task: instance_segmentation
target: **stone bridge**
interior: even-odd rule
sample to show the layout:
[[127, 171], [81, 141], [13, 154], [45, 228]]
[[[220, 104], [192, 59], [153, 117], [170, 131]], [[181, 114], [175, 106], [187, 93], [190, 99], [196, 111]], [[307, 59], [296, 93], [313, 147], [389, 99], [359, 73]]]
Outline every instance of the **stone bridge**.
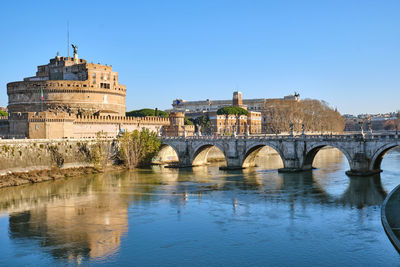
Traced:
[[274, 149], [281, 157], [284, 167], [278, 171], [285, 172], [294, 172], [311, 170], [314, 158], [320, 149], [327, 146], [333, 147], [339, 149], [346, 157], [349, 163], [350, 169], [346, 174], [359, 176], [370, 175], [381, 172], [380, 166], [383, 158], [386, 152], [400, 144], [399, 136], [395, 133], [386, 132], [386, 133], [327, 135], [312, 134], [308, 135], [265, 135], [235, 136], [229, 137], [221, 136], [217, 137], [207, 136], [179, 137], [166, 137], [162, 139], [162, 146], [158, 157], [162, 160], [165, 149], [169, 147], [175, 150], [179, 160], [178, 167], [187, 167], [207, 164], [207, 155], [211, 148], [215, 146], [221, 150], [226, 159], [227, 169], [238, 169], [255, 166], [255, 159], [258, 153], [263, 147], [268, 146]]

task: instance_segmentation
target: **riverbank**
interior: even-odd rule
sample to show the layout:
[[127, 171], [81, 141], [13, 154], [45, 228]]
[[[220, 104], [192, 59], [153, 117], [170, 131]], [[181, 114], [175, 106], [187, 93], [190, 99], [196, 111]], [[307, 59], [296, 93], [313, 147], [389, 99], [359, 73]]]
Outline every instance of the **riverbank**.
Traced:
[[59, 179], [75, 177], [85, 175], [95, 174], [120, 170], [127, 169], [122, 165], [112, 165], [102, 169], [90, 166], [78, 167], [61, 168], [63, 169], [56, 168], [48, 169], [32, 170], [20, 172], [14, 172], [3, 175], [0, 176], [0, 188], [16, 186], [28, 184], [38, 183], [57, 180]]
[[390, 193], [386, 198], [381, 208], [381, 218], [382, 224], [387, 235], [392, 243], [400, 254], [400, 195], [400, 184], [394, 189]]
[[79, 167], [75, 168], [70, 168], [60, 169], [56, 168], [50, 169], [34, 170], [22, 172], [15, 172], [0, 176], [0, 188], [23, 185], [26, 184], [37, 183], [64, 178], [77, 176], [87, 174], [94, 174], [102, 172], [102, 171], [93, 167]]

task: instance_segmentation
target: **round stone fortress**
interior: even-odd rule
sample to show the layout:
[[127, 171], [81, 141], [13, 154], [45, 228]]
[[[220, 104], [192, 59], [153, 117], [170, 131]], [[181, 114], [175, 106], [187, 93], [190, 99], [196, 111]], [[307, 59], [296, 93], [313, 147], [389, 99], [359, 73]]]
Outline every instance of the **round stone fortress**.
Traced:
[[126, 92], [126, 86], [119, 84], [118, 79], [118, 73], [112, 71], [112, 66], [89, 63], [82, 59], [79, 59], [77, 53], [74, 53], [74, 57], [63, 57], [57, 56], [50, 60], [50, 64], [38, 66], [37, 76], [25, 78], [23, 81], [7, 83], [7, 92], [9, 99], [8, 109], [10, 114], [17, 113], [49, 111], [63, 111], [71, 114], [84, 115], [98, 115], [103, 114], [125, 116], [126, 108], [125, 104]]

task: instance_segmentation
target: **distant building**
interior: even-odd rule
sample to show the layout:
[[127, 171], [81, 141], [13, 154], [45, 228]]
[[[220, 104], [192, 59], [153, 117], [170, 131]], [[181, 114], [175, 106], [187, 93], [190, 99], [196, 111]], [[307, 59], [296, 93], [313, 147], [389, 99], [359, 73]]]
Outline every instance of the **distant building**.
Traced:
[[195, 127], [194, 125], [186, 125], [184, 124], [185, 114], [181, 112], [172, 112], [170, 113], [169, 114], [170, 124], [166, 125], [162, 128], [162, 132], [163, 136], [192, 136], [194, 135]]
[[261, 134], [262, 127], [261, 126], [261, 112], [256, 112], [250, 111], [248, 116], [244, 115], [237, 116], [233, 115], [219, 115], [215, 112], [208, 113], [212, 126], [212, 134], [216, 135], [232, 134], [235, 130], [237, 134], [247, 134], [247, 130], [249, 134]]
[[[199, 101], [188, 101], [181, 99], [177, 99], [173, 101], [172, 106], [174, 111], [181, 111], [186, 113], [189, 117], [191, 113], [199, 113], [209, 111], [216, 111], [221, 108], [227, 106], [232, 106], [232, 100], [212, 100], [208, 99]], [[299, 101], [299, 95], [295, 93], [294, 95], [289, 95], [282, 98], [272, 98], [246, 99], [242, 99], [242, 102], [239, 104], [246, 106], [249, 111], [262, 111], [265, 105], [270, 103], [286, 101]]]
[[345, 119], [345, 127], [344, 131], [360, 131], [362, 126], [364, 130], [368, 130], [370, 126], [373, 131], [390, 130], [395, 130], [399, 126], [397, 114], [399, 114], [395, 112], [383, 114], [362, 114], [356, 115], [344, 114], [343, 116]]
[[[214, 132], [219, 133], [226, 131], [225, 127], [230, 127], [232, 129], [233, 118], [228, 118], [225, 126], [222, 121], [222, 117], [216, 115], [217, 110], [223, 107], [228, 106], [236, 105], [244, 108], [250, 112], [249, 117], [252, 120], [244, 123], [244, 119], [240, 119], [242, 125], [249, 125], [252, 133], [265, 133], [266, 131], [269, 118], [268, 109], [276, 105], [289, 108], [293, 103], [295, 101], [300, 101], [299, 94], [289, 95], [282, 98], [273, 98], [269, 99], [265, 98], [253, 99], [242, 99], [242, 92], [234, 92], [233, 100], [210, 100], [208, 99], [204, 101], [188, 101], [180, 99], [173, 100], [173, 109], [170, 111], [176, 111], [185, 112], [186, 116], [192, 118], [199, 117], [208, 113], [213, 122]], [[239, 127], [242, 134], [245, 130]], [[261, 129], [259, 129], [259, 124], [261, 124]], [[253, 113], [251, 112], [257, 112], [260, 114]]]

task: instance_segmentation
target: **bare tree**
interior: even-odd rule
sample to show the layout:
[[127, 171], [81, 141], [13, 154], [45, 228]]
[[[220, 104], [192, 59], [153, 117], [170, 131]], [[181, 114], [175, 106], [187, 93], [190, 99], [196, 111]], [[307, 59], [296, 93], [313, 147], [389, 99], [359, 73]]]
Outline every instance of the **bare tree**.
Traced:
[[302, 126], [304, 123], [305, 131], [320, 132], [339, 132], [343, 131], [345, 125], [344, 120], [339, 112], [328, 105], [325, 101], [321, 101], [310, 99], [306, 99], [301, 101], [286, 101], [288, 100], [274, 101], [270, 103], [266, 102], [262, 111], [266, 123], [265, 128], [268, 133], [275, 133], [288, 132], [290, 123], [293, 123], [294, 131], [298, 132], [302, 131]]

